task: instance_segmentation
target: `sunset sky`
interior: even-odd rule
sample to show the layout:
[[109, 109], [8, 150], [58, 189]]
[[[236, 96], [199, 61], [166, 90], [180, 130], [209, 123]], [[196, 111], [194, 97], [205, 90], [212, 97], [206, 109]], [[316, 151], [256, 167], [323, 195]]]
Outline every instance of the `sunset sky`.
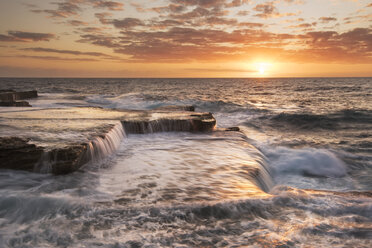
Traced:
[[328, 76], [372, 76], [372, 2], [368, 0], [275, 0], [270, 1], [250, 0], [153, 0], [145, 1], [117, 0], [113, 1], [103, 0], [0, 0], [0, 76], [33, 77], [289, 77]]

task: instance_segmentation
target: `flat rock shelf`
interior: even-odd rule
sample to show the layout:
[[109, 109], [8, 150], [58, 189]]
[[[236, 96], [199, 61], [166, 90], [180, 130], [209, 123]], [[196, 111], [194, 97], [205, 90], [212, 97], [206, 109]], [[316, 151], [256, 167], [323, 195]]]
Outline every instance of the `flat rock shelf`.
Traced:
[[0, 168], [59, 174], [65, 174], [75, 171], [88, 162], [96, 160], [100, 160], [114, 152], [126, 135], [147, 133], [180, 131], [185, 132], [200, 132], [213, 131], [217, 122], [211, 113], [201, 113], [189, 111], [194, 109], [187, 107], [170, 107], [149, 111], [125, 110], [115, 110], [89, 107], [77, 108], [45, 109], [21, 108], [16, 111], [9, 111], [5, 108], [0, 110]]

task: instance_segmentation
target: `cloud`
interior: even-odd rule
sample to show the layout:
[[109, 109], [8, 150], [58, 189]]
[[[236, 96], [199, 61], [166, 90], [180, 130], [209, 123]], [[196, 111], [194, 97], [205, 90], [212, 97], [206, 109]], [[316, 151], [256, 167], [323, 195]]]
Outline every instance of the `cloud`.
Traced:
[[[258, 4], [252, 9], [260, 13], [258, 13], [254, 16], [259, 17], [265, 19], [270, 18], [277, 17], [290, 16], [294, 16], [298, 14], [294, 13], [279, 13], [279, 12], [275, 5], [276, 2], [272, 1], [273, 2], [267, 2], [262, 4]], [[293, 2], [291, 1], [290, 1], [288, 2]]]
[[247, 22], [243, 22], [239, 23], [239, 26], [243, 27], [254, 28], [261, 28], [265, 26], [263, 23], [259, 23]]
[[269, 3], [259, 4], [254, 7], [255, 12], [256, 11], [261, 13], [257, 14], [256, 15], [256, 16], [264, 18], [267, 18], [278, 14], [278, 11], [274, 5], [274, 3], [272, 2], [267, 2]]
[[206, 72], [219, 72], [223, 73], [230, 72], [250, 73], [254, 73], [258, 71], [256, 70], [246, 70], [240, 69], [222, 68], [187, 68], [183, 70], [191, 71]]
[[32, 12], [37, 13], [46, 13], [49, 17], [54, 18], [66, 18], [77, 15], [83, 11], [83, 6], [91, 6], [95, 8], [105, 8], [111, 11], [118, 11], [123, 10], [124, 4], [120, 3], [120, 2], [100, 0], [65, 0], [58, 2], [52, 2], [52, 4], [56, 6], [56, 9], [39, 9], [34, 5], [28, 5]]
[[302, 23], [295, 25], [288, 26], [291, 28], [302, 28], [307, 30], [311, 29], [317, 25], [317, 22], [314, 22], [310, 23]]
[[229, 3], [227, 3], [226, 2], [225, 7], [239, 7], [246, 3], [251, 2], [248, 0], [233, 0]]
[[112, 14], [107, 12], [103, 12], [101, 13], [97, 13], [96, 12], [95, 17], [98, 18], [101, 24], [109, 24], [110, 22], [108, 18], [109, 17], [113, 16], [112, 15]]
[[95, 27], [82, 27], [84, 28], [79, 28], [80, 31], [84, 33], [99, 33], [103, 31], [103, 28]]
[[205, 8], [210, 8], [221, 7], [224, 5], [226, 1], [224, 0], [171, 0], [173, 3], [185, 6], [197, 6]]
[[357, 15], [346, 17], [343, 19], [345, 21], [344, 24], [355, 24], [360, 23], [365, 21], [369, 23], [372, 18], [372, 14], [367, 14], [365, 15]]
[[259, 52], [260, 49], [256, 49], [256, 44], [264, 41], [268, 42], [277, 43], [278, 41], [285, 42], [284, 40], [294, 38], [290, 35], [276, 35], [271, 33], [267, 33], [259, 30], [251, 30], [247, 29], [233, 32], [228, 32], [212, 29], [204, 29], [200, 30], [191, 28], [182, 28], [176, 27], [166, 31], [150, 32], [122, 32], [121, 42], [116, 43], [118, 44], [114, 51], [118, 53], [129, 55], [135, 60], [150, 61], [184, 61], [197, 60], [218, 60], [240, 56], [247, 56], [246, 52], [247, 48], [252, 56], [251, 51]]
[[121, 45], [118, 42], [118, 38], [102, 34], [84, 34], [80, 36], [82, 38], [78, 40], [77, 41], [77, 42], [93, 44], [94, 45], [111, 48], [115, 48]]
[[86, 22], [81, 21], [77, 20], [70, 20], [66, 22], [73, 26], [81, 26], [88, 25], [88, 23]]
[[75, 55], [83, 55], [99, 57], [110, 58], [117, 58], [103, 53], [95, 52], [84, 52], [73, 50], [65, 50], [48, 48], [36, 47], [33, 48], [23, 48], [20, 50], [27, 51], [39, 52], [54, 53], [64, 54]]
[[66, 18], [75, 15], [77, 15], [80, 10], [81, 12], [81, 7], [78, 5], [83, 1], [77, 0], [66, 0], [62, 2], [57, 2], [51, 3], [57, 6], [57, 9], [42, 9], [44, 10], [36, 9], [32, 9], [31, 11], [35, 13], [45, 13], [49, 14], [50, 17], [59, 18]]
[[99, 61], [99, 60], [91, 58], [67, 58], [51, 56], [36, 56], [22, 55], [18, 55], [20, 56], [14, 55], [16, 56], [0, 56], [3, 57], [12, 57], [27, 58], [43, 60], [61, 61], [75, 61], [86, 62], [90, 62]]
[[[124, 5], [116, 1], [96, 0], [61, 0], [54, 3], [55, 9], [41, 11], [70, 18], [60, 23], [73, 25], [74, 33], [81, 36], [76, 42], [85, 43], [112, 49], [114, 53], [125, 56], [134, 62], [176, 62], [199, 61], [221, 61], [241, 59], [246, 60], [256, 56], [263, 57], [272, 57], [281, 61], [300, 61], [317, 62], [338, 61], [343, 62], [372, 61], [371, 46], [371, 29], [366, 25], [358, 29], [351, 29], [346, 26], [338, 29], [342, 31], [323, 31], [326, 23], [336, 24], [338, 19], [331, 16], [317, 16], [311, 19], [303, 17], [284, 18], [279, 22], [274, 23], [264, 19], [294, 16], [298, 15], [302, 12], [290, 13], [281, 11], [283, 6], [303, 4], [302, 0], [280, 0], [260, 1], [238, 0], [174, 0], [162, 1], [163, 5], [155, 7], [146, 7], [137, 3], [130, 3], [140, 14], [121, 16], [112, 12], [123, 9]], [[95, 56], [99, 58], [110, 59], [108, 55], [91, 52], [82, 52], [71, 50], [40, 48], [27, 48], [26, 51], [68, 54], [78, 56]], [[97, 19], [91, 23], [79, 21], [80, 17], [72, 17], [81, 13], [86, 7], [100, 8], [101, 12], [94, 14]], [[354, 12], [354, 16], [350, 16], [342, 20], [348, 22], [366, 20], [369, 16]], [[0, 41], [25, 41], [13, 35], [0, 35]], [[281, 27], [280, 31], [273, 31], [275, 27]], [[329, 26], [326, 30], [333, 30]]]
[[[336, 61], [344, 63], [349, 62], [372, 62], [372, 38], [371, 29], [365, 28], [360, 28], [341, 33], [333, 31], [323, 31], [309, 32], [302, 34], [278, 34], [261, 30], [261, 23], [238, 23], [239, 29], [228, 31], [210, 28], [173, 27], [159, 31], [142, 30], [122, 31], [120, 36], [109, 37], [102, 35], [82, 35], [81, 42], [112, 48], [114, 52], [128, 56], [130, 61], [137, 62], [177, 62], [200, 61], [221, 61], [251, 58], [257, 56], [267, 56], [283, 60], [297, 62], [331, 62]], [[308, 28], [316, 25], [316, 22], [299, 24], [303, 28]]]
[[49, 40], [54, 39], [57, 37], [53, 34], [47, 33], [35, 33], [31, 32], [15, 31], [8, 31], [8, 35], [6, 35], [0, 34], [0, 41], [7, 42], [22, 42], [41, 41], [51, 41]]
[[319, 19], [321, 23], [328, 23], [333, 21], [337, 21], [337, 18], [331, 17], [320, 17]]
[[143, 26], [144, 24], [140, 19], [136, 18], [126, 18], [122, 19], [114, 19], [111, 21], [108, 22], [112, 24], [117, 28], [122, 28], [126, 29], [138, 26]]
[[110, 1], [93, 1], [93, 3], [94, 7], [103, 8], [107, 8], [109, 10], [114, 11], [118, 11], [123, 10], [123, 8], [124, 4], [118, 2]]
[[249, 15], [250, 11], [249, 11], [243, 10], [245, 11], [240, 11], [236, 14], [239, 16], [245, 16]]

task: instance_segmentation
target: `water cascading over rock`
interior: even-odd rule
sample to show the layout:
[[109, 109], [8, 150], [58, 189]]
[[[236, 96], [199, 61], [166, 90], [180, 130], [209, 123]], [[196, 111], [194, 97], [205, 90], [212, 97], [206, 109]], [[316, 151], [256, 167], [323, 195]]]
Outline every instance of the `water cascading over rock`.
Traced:
[[53, 149], [53, 150], [44, 152], [41, 158], [34, 168], [34, 171], [45, 173], [64, 174], [75, 171], [85, 164], [90, 162], [95, 163], [102, 161], [105, 158], [113, 154], [118, 148], [126, 135], [122, 125], [119, 121], [117, 124], [113, 126], [106, 134], [94, 137], [90, 142], [78, 145], [74, 145], [63, 148]]
[[212, 131], [215, 127], [216, 121], [211, 113], [199, 113], [176, 109], [166, 110], [139, 111], [127, 110], [117, 110], [87, 107], [78, 107], [74, 108], [31, 109], [16, 111], [1, 110], [2, 129], [0, 133], [0, 169], [14, 169], [57, 174], [66, 174], [77, 170], [86, 163], [99, 161], [114, 153], [126, 134], [135, 134], [161, 132], [199, 132]]
[[94, 162], [98, 162], [102, 160], [108, 156], [114, 153], [119, 147], [121, 143], [126, 136], [126, 134], [121, 123], [118, 123], [111, 129], [109, 133], [108, 133], [102, 137], [99, 136], [94, 138], [88, 145], [88, 148], [86, 153], [87, 159], [88, 160]]

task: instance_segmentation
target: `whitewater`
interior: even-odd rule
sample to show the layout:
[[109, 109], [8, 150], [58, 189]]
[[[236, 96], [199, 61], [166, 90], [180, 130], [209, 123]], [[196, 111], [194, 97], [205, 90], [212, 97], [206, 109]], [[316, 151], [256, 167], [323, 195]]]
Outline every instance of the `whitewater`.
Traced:
[[[116, 123], [105, 139], [98, 137], [89, 143], [89, 162], [76, 172], [58, 176], [49, 173], [50, 159], [40, 162], [41, 173], [7, 170], [0, 170], [0, 247], [317, 247], [372, 247], [372, 78], [191, 79], [27, 79], [1, 78], [0, 89], [38, 90], [40, 97], [29, 101], [33, 108], [97, 107], [111, 109], [149, 110], [168, 105], [193, 105], [199, 112], [211, 112], [217, 120], [217, 131], [204, 133], [170, 132], [148, 132], [144, 134], [129, 134], [120, 123]], [[218, 128], [239, 127], [240, 131], [222, 132]], [[17, 111], [16, 108], [0, 108], [0, 129], [1, 125], [1, 111]], [[168, 130], [160, 126], [150, 130]]]

